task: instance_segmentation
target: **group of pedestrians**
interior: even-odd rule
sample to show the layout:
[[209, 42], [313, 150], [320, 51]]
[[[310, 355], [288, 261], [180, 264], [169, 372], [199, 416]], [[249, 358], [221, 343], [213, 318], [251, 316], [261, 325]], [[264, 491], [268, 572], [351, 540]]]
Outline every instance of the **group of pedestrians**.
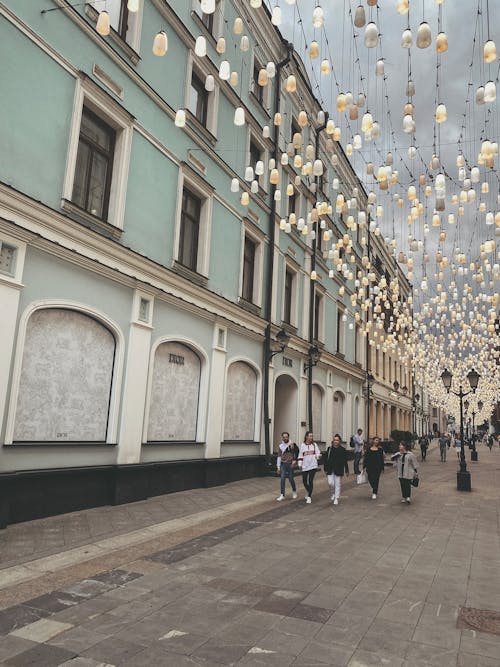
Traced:
[[[297, 490], [294, 477], [294, 472], [297, 467], [302, 473], [302, 481], [305, 491], [305, 502], [311, 505], [315, 478], [321, 460], [326, 476], [334, 506], [339, 504], [343, 477], [349, 473], [347, 452], [339, 434], [335, 434], [331, 444], [323, 455], [318, 446], [313, 440], [313, 432], [307, 431], [300, 447], [290, 441], [289, 432], [282, 432], [282, 441], [278, 446], [277, 470], [281, 482], [280, 495], [276, 500], [281, 501], [285, 499], [286, 489], [286, 479], [288, 479], [292, 490], [292, 498], [297, 498]], [[385, 458], [379, 437], [374, 437], [368, 445], [363, 441], [361, 428], [351, 439], [351, 445], [354, 450], [354, 472], [358, 477], [358, 483], [363, 483], [366, 477], [372, 491], [371, 498], [375, 500], [378, 494], [380, 477], [385, 467]], [[400, 443], [398, 452], [391, 457], [397, 465], [402, 497], [401, 502], [409, 504], [411, 500], [411, 487], [418, 484], [417, 459], [404, 443]]]

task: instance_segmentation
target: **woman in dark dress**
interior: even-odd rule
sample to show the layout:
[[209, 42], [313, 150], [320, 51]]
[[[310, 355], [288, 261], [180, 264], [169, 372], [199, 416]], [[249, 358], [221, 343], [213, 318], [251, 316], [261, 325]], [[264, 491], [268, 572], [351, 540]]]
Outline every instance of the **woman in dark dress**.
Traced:
[[363, 470], [366, 471], [370, 485], [372, 489], [372, 499], [376, 499], [377, 497], [380, 476], [384, 469], [384, 454], [381, 446], [379, 437], [374, 437], [372, 441], [371, 446], [366, 449], [363, 462]]

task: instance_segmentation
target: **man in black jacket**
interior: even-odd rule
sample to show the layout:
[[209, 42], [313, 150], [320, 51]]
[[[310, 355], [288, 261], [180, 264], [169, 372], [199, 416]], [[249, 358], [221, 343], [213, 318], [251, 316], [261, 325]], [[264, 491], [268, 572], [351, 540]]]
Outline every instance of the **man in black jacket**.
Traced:
[[345, 449], [341, 444], [341, 435], [335, 434], [331, 445], [327, 450], [325, 457], [324, 469], [327, 476], [328, 483], [331, 491], [331, 497], [334, 505], [338, 505], [341, 492], [341, 481], [344, 474], [348, 475], [349, 473], [347, 458], [347, 453]]

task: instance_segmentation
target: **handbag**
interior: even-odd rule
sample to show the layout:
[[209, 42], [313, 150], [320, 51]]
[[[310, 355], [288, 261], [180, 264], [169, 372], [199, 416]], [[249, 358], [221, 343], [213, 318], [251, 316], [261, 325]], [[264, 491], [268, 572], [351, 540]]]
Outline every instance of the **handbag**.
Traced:
[[357, 484], [359, 485], [364, 484], [368, 482], [367, 475], [365, 471], [364, 471], [357, 475]]
[[419, 485], [419, 478], [420, 477], [416, 476], [411, 480], [411, 485], [415, 487], [418, 487]]

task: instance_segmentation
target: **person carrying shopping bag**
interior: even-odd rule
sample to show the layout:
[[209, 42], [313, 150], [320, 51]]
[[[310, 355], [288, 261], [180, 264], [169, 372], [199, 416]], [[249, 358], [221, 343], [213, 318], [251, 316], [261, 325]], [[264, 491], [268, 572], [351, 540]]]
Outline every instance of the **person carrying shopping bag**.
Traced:
[[324, 467], [331, 493], [331, 499], [334, 505], [338, 505], [341, 492], [341, 483], [344, 472], [347, 476], [349, 473], [347, 458], [347, 453], [345, 449], [341, 444], [341, 436], [337, 433], [332, 440], [332, 445], [327, 450], [325, 457]]
[[372, 490], [372, 495], [371, 497], [373, 500], [377, 498], [380, 476], [384, 470], [385, 463], [383, 450], [380, 444], [380, 438], [376, 436], [372, 441], [371, 446], [366, 449], [363, 461], [363, 472], [365, 470]]
[[317, 444], [313, 440], [313, 433], [309, 430], [305, 435], [304, 442], [301, 444], [297, 461], [299, 467], [302, 471], [302, 478], [304, 487], [306, 490], [306, 494], [305, 499], [307, 504], [311, 504], [312, 500], [313, 485], [314, 477], [318, 468], [318, 461], [321, 457], [321, 453]]
[[399, 453], [397, 453], [390, 458], [397, 461], [398, 476], [400, 484], [402, 497], [401, 503], [411, 504], [411, 485], [418, 486], [418, 479], [417, 460], [415, 456], [408, 448], [406, 444], [401, 442], [399, 446]]

